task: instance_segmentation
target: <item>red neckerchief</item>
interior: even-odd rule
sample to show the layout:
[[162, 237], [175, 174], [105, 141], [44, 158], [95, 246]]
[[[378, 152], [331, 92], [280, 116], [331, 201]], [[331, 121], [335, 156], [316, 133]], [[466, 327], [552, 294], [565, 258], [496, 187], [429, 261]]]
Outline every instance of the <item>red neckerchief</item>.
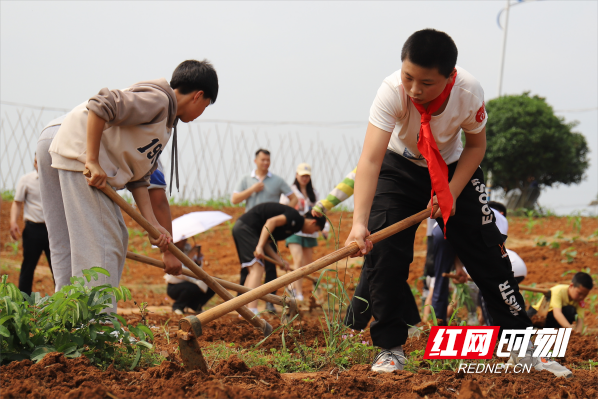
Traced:
[[443, 91], [438, 97], [431, 101], [426, 109], [421, 105], [416, 103], [411, 99], [415, 107], [421, 113], [421, 124], [417, 146], [419, 151], [426, 160], [428, 166], [432, 188], [431, 193], [432, 205], [434, 194], [436, 193], [438, 204], [441, 210], [444, 223], [444, 234], [446, 239], [446, 226], [452, 210], [453, 200], [448, 181], [448, 168], [439, 151], [430, 127], [430, 121], [432, 116], [442, 105], [448, 97], [454, 85], [456, 78], [456, 71], [452, 82], [448, 83]]

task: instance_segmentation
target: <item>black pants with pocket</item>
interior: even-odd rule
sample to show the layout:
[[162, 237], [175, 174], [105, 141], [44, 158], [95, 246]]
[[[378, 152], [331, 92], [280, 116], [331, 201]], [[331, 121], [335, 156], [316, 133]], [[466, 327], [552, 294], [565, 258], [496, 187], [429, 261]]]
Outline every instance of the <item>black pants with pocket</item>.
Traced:
[[[493, 213], [488, 205], [482, 169], [478, 168], [468, 182], [456, 202], [456, 213], [448, 220], [447, 237], [455, 252], [482, 293], [495, 324], [507, 329], [524, 329], [532, 325], [524, 309], [524, 301], [512, 272], [510, 261], [504, 247], [504, 238], [496, 226]], [[364, 258], [367, 270], [372, 311], [375, 321], [371, 323], [371, 334], [374, 345], [388, 349], [404, 344], [408, 335], [408, 327], [403, 316], [412, 295], [406, 282], [409, 274], [409, 265], [413, 262], [414, 243], [417, 224], [374, 245], [373, 250]], [[369, 219], [369, 230], [373, 233], [404, 219], [426, 208], [430, 199], [431, 187], [428, 169], [420, 166], [387, 149], [382, 165]], [[457, 161], [449, 166], [449, 181], [455, 172]], [[443, 227], [443, 221], [439, 217], [438, 222]]]
[[32, 284], [36, 267], [42, 253], [44, 251], [51, 271], [51, 263], [48, 233], [45, 223], [34, 223], [26, 220], [22, 236], [23, 242], [23, 260], [19, 280], [19, 290], [24, 292], [30, 295], [32, 291]]

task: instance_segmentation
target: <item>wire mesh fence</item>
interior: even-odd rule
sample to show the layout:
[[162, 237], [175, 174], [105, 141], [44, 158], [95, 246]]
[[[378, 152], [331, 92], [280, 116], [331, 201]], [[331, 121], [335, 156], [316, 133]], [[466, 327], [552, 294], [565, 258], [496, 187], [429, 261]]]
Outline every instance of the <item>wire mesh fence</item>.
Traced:
[[[179, 124], [178, 142], [180, 187], [178, 193], [174, 186], [172, 194], [176, 201], [190, 201], [229, 198], [239, 180], [253, 170], [255, 153], [258, 148], [268, 149], [271, 153], [271, 172], [284, 178], [289, 184], [293, 182], [297, 165], [305, 161], [312, 166], [312, 177], [314, 186], [323, 197], [348, 173], [356, 166], [361, 150], [361, 139], [366, 123], [251, 122], [220, 120], [204, 120], [200, 118], [195, 123]], [[69, 110], [57, 108], [38, 107], [2, 102], [0, 129], [0, 185], [2, 190], [11, 190], [15, 188], [20, 177], [33, 169], [33, 160], [38, 136], [45, 125]], [[167, 182], [170, 183], [171, 145], [170, 141], [161, 156]], [[352, 207], [352, 201], [347, 201], [346, 206]]]

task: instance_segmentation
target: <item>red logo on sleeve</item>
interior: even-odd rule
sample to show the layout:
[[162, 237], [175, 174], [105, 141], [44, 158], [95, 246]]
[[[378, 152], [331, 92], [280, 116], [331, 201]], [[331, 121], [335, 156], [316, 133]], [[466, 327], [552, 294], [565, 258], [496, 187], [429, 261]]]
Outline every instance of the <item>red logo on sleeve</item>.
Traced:
[[483, 103], [479, 110], [477, 111], [476, 116], [476, 121], [480, 123], [485, 119], [485, 102], [483, 102]]

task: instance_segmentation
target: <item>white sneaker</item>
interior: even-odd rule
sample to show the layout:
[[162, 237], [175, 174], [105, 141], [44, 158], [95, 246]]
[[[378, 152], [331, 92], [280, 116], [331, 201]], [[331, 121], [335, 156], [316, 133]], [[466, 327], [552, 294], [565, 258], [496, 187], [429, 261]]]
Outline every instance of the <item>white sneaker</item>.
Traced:
[[405, 358], [402, 346], [397, 350], [383, 350], [377, 355], [372, 364], [371, 370], [380, 373], [388, 373], [392, 372], [396, 370], [403, 370], [405, 364], [407, 359]]
[[534, 345], [530, 345], [527, 350], [524, 357], [519, 358], [518, 355], [519, 350], [515, 351], [511, 351], [511, 355], [509, 359], [508, 363], [515, 365], [515, 364], [532, 365], [536, 371], [546, 370], [558, 377], [572, 378], [573, 374], [571, 371], [557, 362], [548, 358], [538, 357], [531, 357], [536, 348]]
[[178, 309], [176, 309], [175, 311], [174, 309], [174, 314], [179, 315], [184, 315], [184, 312], [182, 310]]
[[475, 326], [479, 325], [479, 321], [477, 317], [477, 314], [472, 312], [473, 313], [469, 313], [467, 323], [468, 326]]

